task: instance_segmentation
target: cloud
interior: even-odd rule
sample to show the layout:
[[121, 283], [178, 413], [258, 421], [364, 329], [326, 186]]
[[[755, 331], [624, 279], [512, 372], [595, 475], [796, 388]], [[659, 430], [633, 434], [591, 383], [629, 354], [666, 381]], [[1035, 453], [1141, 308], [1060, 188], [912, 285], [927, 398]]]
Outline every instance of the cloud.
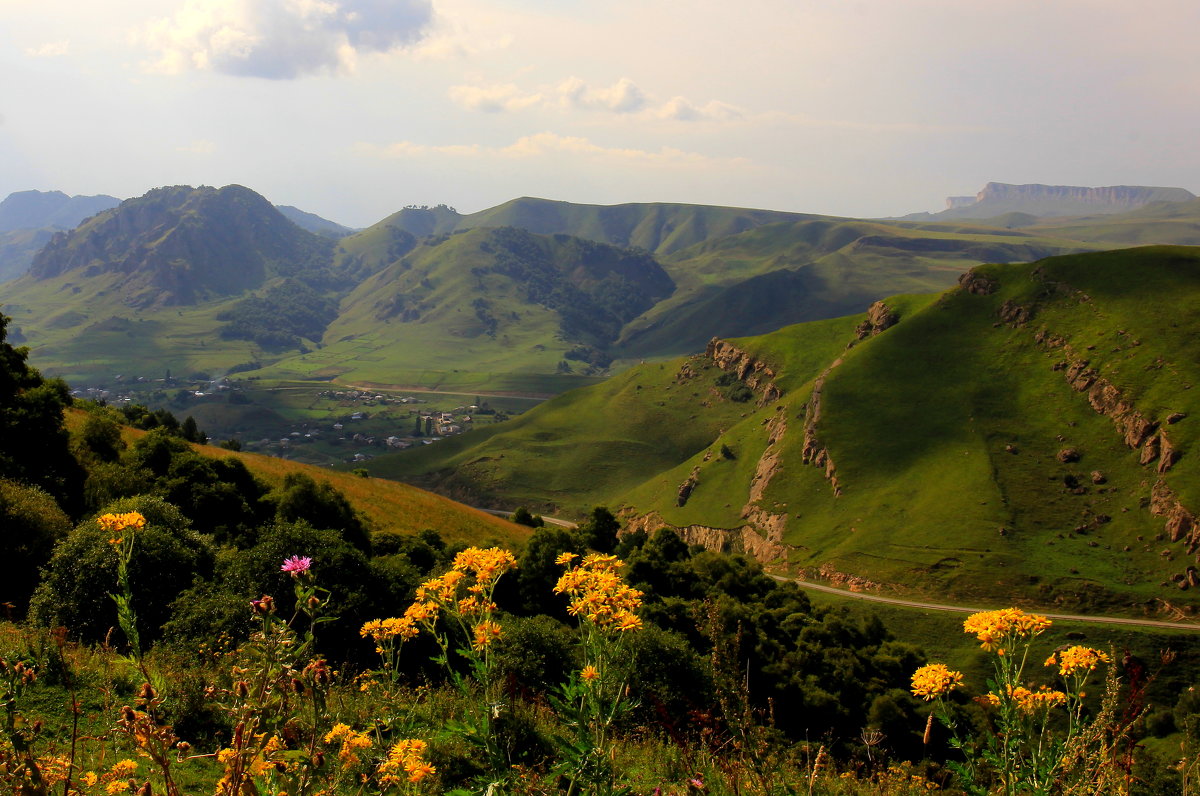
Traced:
[[657, 150], [601, 146], [584, 137], [564, 136], [550, 132], [543, 132], [519, 138], [508, 146], [492, 147], [477, 145], [423, 145], [405, 141], [384, 145], [359, 143], [355, 150], [365, 156], [383, 158], [403, 158], [436, 155], [463, 157], [495, 157], [513, 159], [524, 159], [564, 155], [596, 161], [633, 163], [662, 166], [695, 165], [711, 166], [715, 164], [746, 165], [749, 161], [743, 158], [719, 159], [696, 153], [665, 146]]
[[647, 100], [645, 93], [627, 78], [622, 78], [610, 87], [602, 88], [592, 88], [579, 78], [571, 77], [561, 83], [557, 88], [557, 94], [562, 102], [568, 106], [585, 109], [602, 110], [618, 113], [631, 113], [641, 110], [646, 106]]
[[487, 112], [516, 111], [543, 103], [545, 98], [540, 94], [522, 95], [517, 87], [511, 84], [488, 86], [474, 86], [464, 85], [452, 86], [449, 90], [450, 99], [465, 109]]
[[431, 0], [188, 0], [173, 17], [152, 22], [137, 38], [158, 55], [148, 66], [151, 70], [172, 74], [192, 69], [209, 70], [230, 75], [274, 79], [293, 79], [311, 73], [345, 71], [351, 69], [358, 54], [383, 53], [414, 45], [423, 37], [432, 20]]
[[50, 57], [57, 57], [67, 55], [70, 49], [70, 44], [69, 40], [59, 40], [61, 41], [48, 42], [36, 47], [28, 47], [25, 51], [28, 56], [41, 58]]
[[608, 87], [593, 87], [577, 77], [570, 77], [554, 86], [530, 92], [510, 83], [478, 86], [460, 85], [450, 87], [449, 98], [464, 109], [494, 113], [518, 111], [536, 107], [565, 110], [574, 109], [638, 116], [644, 118], [688, 122], [713, 121], [730, 121], [744, 118], [744, 112], [738, 107], [715, 100], [700, 105], [684, 97], [676, 96], [664, 103], [654, 103], [648, 94], [626, 77]]
[[735, 106], [715, 100], [710, 101], [702, 105], [697, 105], [684, 97], [676, 96], [654, 110], [654, 115], [659, 118], [680, 121], [729, 121], [741, 119], [745, 115], [741, 109]]

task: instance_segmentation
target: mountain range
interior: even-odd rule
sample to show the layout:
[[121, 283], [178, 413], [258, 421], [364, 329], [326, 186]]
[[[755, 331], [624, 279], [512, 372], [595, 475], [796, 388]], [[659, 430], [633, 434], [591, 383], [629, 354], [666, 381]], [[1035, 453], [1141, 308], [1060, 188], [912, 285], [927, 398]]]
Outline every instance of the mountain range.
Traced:
[[70, 231], [59, 231], [39, 250], [27, 274], [4, 285], [2, 302], [48, 372], [90, 383], [125, 374], [244, 372], [265, 378], [332, 379], [367, 383], [555, 393], [606, 374], [611, 366], [700, 350], [710, 338], [762, 334], [786, 325], [852, 313], [887, 295], [942, 290], [971, 266], [1143, 243], [1196, 243], [1197, 202], [1156, 203], [1127, 214], [1047, 220], [1010, 213], [1006, 222], [871, 221], [760, 210], [676, 204], [580, 205], [525, 197], [467, 216], [445, 206], [406, 208], [356, 233], [300, 211], [278, 209], [246, 187], [162, 187], [94, 215]]
[[266, 386], [290, 380], [560, 395], [513, 420], [371, 462], [371, 474], [409, 480], [473, 503], [582, 515], [599, 503], [618, 508], [633, 531], [670, 526], [691, 543], [741, 551], [836, 582], [978, 599], [1015, 595], [1079, 608], [1178, 605], [1200, 581], [1192, 557], [1200, 543], [1200, 501], [1193, 461], [1200, 266], [1200, 200], [1150, 201], [1130, 211], [1051, 218], [1016, 210], [986, 219], [870, 220], [679, 204], [578, 205], [524, 197], [469, 216], [447, 207], [409, 207], [364, 230], [304, 229], [249, 188], [174, 186], [119, 203], [51, 236], [24, 275], [0, 288], [12, 336], [29, 344], [38, 367], [84, 385], [172, 372], [209, 377], [232, 372]]

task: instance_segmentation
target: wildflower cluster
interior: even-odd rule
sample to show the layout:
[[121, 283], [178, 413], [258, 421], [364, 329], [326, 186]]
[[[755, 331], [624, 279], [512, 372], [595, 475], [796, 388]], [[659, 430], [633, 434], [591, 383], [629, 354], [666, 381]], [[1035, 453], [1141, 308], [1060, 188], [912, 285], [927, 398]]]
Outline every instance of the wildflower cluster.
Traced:
[[405, 780], [410, 783], [418, 783], [431, 774], [436, 773], [436, 768], [423, 759], [428, 745], [420, 739], [405, 739], [397, 742], [391, 747], [386, 758], [378, 767], [380, 782], [386, 787], [399, 784]]
[[362, 760], [358, 754], [372, 746], [371, 738], [364, 733], [353, 730], [350, 726], [343, 723], [338, 723], [323, 737], [323, 742], [328, 745], [340, 742], [338, 758], [342, 768], [348, 770], [358, 766]]
[[1060, 675], [1065, 677], [1093, 671], [1101, 663], [1110, 663], [1109, 655], [1094, 649], [1077, 645], [1054, 653], [1045, 661], [1045, 666], [1049, 667], [1058, 666]]
[[1021, 639], [1036, 637], [1051, 626], [1051, 622], [1044, 616], [1028, 614], [1016, 607], [977, 613], [970, 616], [964, 622], [964, 632], [974, 634], [981, 643], [981, 648], [988, 651], [995, 651], [1001, 655], [1010, 650], [1015, 642]]
[[[920, 668], [913, 676], [913, 693], [928, 700], [937, 698], [936, 715], [952, 733], [951, 745], [968, 752], [964, 764], [950, 763], [971, 789], [991, 780], [1007, 796], [1028, 792], [1045, 793], [1065, 782], [1076, 782], [1080, 788], [1063, 792], [1089, 792], [1099, 776], [1093, 763], [1110, 757], [1116, 747], [1115, 736], [1099, 716], [1088, 722], [1084, 714], [1082, 685], [1090, 673], [1102, 663], [1109, 663], [1109, 655], [1079, 645], [1058, 650], [1045, 660], [1046, 667], [1056, 667], [1066, 683], [1064, 690], [1026, 684], [1025, 670], [1034, 640], [1052, 625], [1048, 618], [1013, 608], [975, 613], [964, 622], [964, 632], [975, 635], [983, 649], [993, 653], [994, 677], [988, 681], [989, 690], [975, 701], [995, 712], [990, 719], [995, 729], [978, 743], [959, 736], [955, 720], [941, 696], [961, 685], [961, 675], [937, 663]], [[1110, 675], [1109, 697], [1115, 694], [1115, 679]], [[926, 728], [925, 740], [929, 742], [933, 713]]]
[[104, 531], [113, 535], [109, 540], [110, 544], [119, 545], [124, 541], [123, 537], [117, 535], [129, 530], [135, 531], [144, 528], [146, 523], [145, 517], [137, 512], [131, 512], [120, 514], [107, 513], [99, 517], [96, 521]]
[[1025, 713], [1034, 713], [1046, 709], [1064, 704], [1067, 700], [1067, 695], [1060, 691], [1052, 690], [1047, 686], [1041, 686], [1037, 692], [1023, 686], [1006, 685], [1002, 692], [1006, 699], [997, 693], [990, 692], [979, 698], [979, 703], [994, 707], [999, 707], [1006, 701], [1015, 705], [1021, 711]]
[[954, 689], [962, 686], [962, 673], [951, 670], [943, 664], [934, 663], [921, 667], [915, 671], [912, 677], [912, 693], [928, 701], [947, 694]]
[[501, 626], [491, 618], [498, 608], [492, 597], [497, 582], [504, 573], [516, 567], [516, 560], [511, 552], [495, 547], [486, 549], [471, 547], [457, 554], [450, 570], [441, 576], [427, 581], [416, 590], [416, 601], [406, 612], [403, 621], [411, 622], [414, 626], [419, 623], [433, 630], [439, 611], [443, 611], [458, 620], [465, 630], [469, 627], [470, 644], [475, 651], [482, 651], [502, 635]]
[[633, 613], [641, 606], [643, 593], [627, 586], [617, 571], [624, 563], [614, 556], [596, 553], [586, 556], [577, 566], [571, 566], [577, 556], [572, 553], [563, 553], [555, 563], [569, 567], [556, 584], [553, 592], [567, 595], [571, 600], [568, 612], [602, 629], [614, 629], [622, 632], [642, 628], [642, 621]]

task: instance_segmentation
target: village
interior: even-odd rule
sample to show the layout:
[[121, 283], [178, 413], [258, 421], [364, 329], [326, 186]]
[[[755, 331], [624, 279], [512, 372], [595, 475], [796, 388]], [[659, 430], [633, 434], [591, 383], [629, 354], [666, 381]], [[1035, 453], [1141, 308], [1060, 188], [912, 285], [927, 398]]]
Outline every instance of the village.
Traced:
[[[362, 463], [382, 453], [410, 449], [468, 432], [480, 422], [496, 422], [508, 418], [508, 412], [490, 407], [487, 401], [477, 398], [475, 403], [462, 403], [445, 410], [430, 404], [431, 397], [462, 401], [464, 396], [433, 394], [423, 397], [359, 389], [296, 390], [276, 385], [268, 386], [224, 378], [212, 380], [173, 379], [168, 373], [167, 378], [151, 379], [115, 376], [109, 386], [87, 386], [72, 391], [73, 397], [95, 401], [119, 408], [137, 403], [166, 408], [181, 418], [192, 415], [215, 445], [235, 439], [239, 449], [313, 464]], [[271, 417], [259, 415], [256, 422], [246, 423], [249, 412], [236, 411], [262, 407], [270, 395]]]

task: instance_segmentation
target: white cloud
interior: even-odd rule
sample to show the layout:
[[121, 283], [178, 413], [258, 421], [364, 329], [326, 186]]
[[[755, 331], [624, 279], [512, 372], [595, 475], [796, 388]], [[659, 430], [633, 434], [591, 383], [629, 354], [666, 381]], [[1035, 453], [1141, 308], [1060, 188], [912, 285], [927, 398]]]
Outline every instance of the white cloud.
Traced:
[[477, 145], [423, 145], [405, 141], [384, 145], [360, 143], [355, 148], [360, 155], [385, 158], [402, 158], [435, 155], [466, 157], [488, 156], [515, 159], [537, 158], [562, 155], [593, 160], [664, 166], [725, 164], [730, 165], [745, 165], [750, 162], [743, 158], [721, 159], [665, 146], [657, 150], [601, 146], [584, 137], [564, 136], [550, 132], [543, 132], [520, 138], [508, 146], [492, 147]]
[[137, 38], [158, 55], [148, 66], [154, 71], [176, 73], [190, 69], [207, 70], [233, 75], [278, 79], [293, 79], [312, 72], [352, 70], [355, 58], [362, 53], [384, 53], [414, 44], [422, 38], [432, 19], [431, 0], [188, 0], [173, 17], [153, 22]]
[[70, 50], [70, 42], [68, 39], [45, 43], [37, 47], [28, 47], [25, 51], [28, 56], [41, 58], [50, 57], [60, 57], [68, 54]]
[[618, 113], [631, 113], [641, 110], [646, 106], [647, 100], [645, 93], [627, 78], [622, 78], [610, 87], [592, 88], [579, 78], [571, 77], [561, 83], [557, 88], [556, 92], [562, 103], [568, 106], [587, 109], [602, 110]]
[[542, 94], [522, 94], [514, 84], [502, 84], [504, 85], [481, 86], [459, 85], [449, 88], [449, 98], [464, 109], [488, 112], [517, 111], [545, 102]]
[[535, 91], [523, 91], [513, 83], [474, 86], [457, 84], [449, 89], [450, 99], [465, 109], [485, 112], [518, 111], [537, 107], [567, 110], [574, 109], [637, 116], [644, 118], [687, 122], [710, 121], [731, 121], [744, 118], [744, 112], [736, 106], [716, 100], [699, 105], [682, 96], [676, 96], [661, 104], [653, 102], [648, 94], [626, 77], [608, 87], [593, 87], [577, 77], [570, 77], [556, 85]]
[[686, 98], [677, 95], [662, 105], [654, 109], [654, 115], [659, 118], [680, 121], [728, 121], [742, 119], [745, 115], [740, 108], [717, 100], [712, 100], [702, 105], [697, 105]]

